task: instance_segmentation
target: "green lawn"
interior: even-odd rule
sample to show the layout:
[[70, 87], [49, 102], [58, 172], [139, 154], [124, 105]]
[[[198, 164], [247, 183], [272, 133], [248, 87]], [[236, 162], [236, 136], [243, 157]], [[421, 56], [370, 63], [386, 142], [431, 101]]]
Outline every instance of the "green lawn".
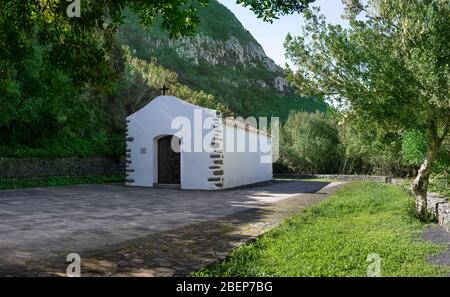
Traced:
[[193, 276], [367, 276], [367, 256], [375, 252], [381, 256], [381, 276], [435, 276], [447, 274], [450, 270], [446, 267], [430, 265], [426, 262], [427, 257], [445, 250], [445, 246], [434, 244], [420, 240], [420, 234], [427, 225], [418, 221], [414, 216], [414, 200], [397, 186], [379, 183], [355, 182], [346, 186], [324, 201], [308, 209], [304, 213], [286, 221], [281, 225], [252, 242], [239, 247], [224, 260], [196, 272]]
[[109, 183], [113, 183], [124, 182], [124, 178], [121, 176], [87, 176], [83, 177], [57, 177], [38, 179], [14, 180], [0, 180], [0, 189], [5, 189], [26, 188], [35, 187], [58, 186], [66, 185], [85, 184], [92, 184]]

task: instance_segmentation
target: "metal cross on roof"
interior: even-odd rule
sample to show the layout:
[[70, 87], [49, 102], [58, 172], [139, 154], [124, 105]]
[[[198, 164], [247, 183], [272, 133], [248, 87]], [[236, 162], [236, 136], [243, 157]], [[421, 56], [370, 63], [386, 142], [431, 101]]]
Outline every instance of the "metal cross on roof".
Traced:
[[162, 95], [166, 95], [166, 91], [170, 90], [169, 89], [169, 88], [165, 86], [167, 85], [162, 85], [164, 86], [160, 89], [162, 91]]

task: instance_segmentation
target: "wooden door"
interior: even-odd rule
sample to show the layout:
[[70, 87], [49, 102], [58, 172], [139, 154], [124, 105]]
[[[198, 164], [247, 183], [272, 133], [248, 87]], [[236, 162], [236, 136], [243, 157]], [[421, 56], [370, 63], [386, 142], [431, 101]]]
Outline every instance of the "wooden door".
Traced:
[[180, 152], [177, 148], [178, 152], [174, 151], [171, 146], [172, 138], [173, 137], [177, 139], [178, 149], [179, 147], [180, 143], [178, 138], [174, 136], [165, 136], [158, 140], [158, 184], [180, 184]]

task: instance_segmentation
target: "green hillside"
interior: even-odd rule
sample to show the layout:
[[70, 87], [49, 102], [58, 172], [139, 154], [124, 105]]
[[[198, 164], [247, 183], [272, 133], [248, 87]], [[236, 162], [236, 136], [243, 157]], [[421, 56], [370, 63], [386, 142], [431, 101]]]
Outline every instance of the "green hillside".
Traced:
[[158, 22], [151, 28], [143, 27], [136, 16], [128, 11], [125, 19], [125, 23], [119, 30], [119, 41], [128, 46], [136, 57], [143, 60], [149, 60], [156, 59], [157, 63], [178, 74], [181, 82], [196, 90], [202, 90], [215, 96], [217, 100], [227, 106], [235, 115], [250, 116], [278, 116], [285, 120], [291, 110], [324, 111], [327, 107], [322, 101], [312, 98], [304, 98], [295, 94], [287, 85], [284, 90], [277, 89], [274, 85], [274, 80], [278, 77], [283, 83], [283, 70], [266, 56], [262, 48], [252, 36], [228, 9], [216, 1], [211, 1], [208, 7], [201, 9], [199, 14], [201, 22], [195, 35], [190, 38], [171, 40], [166, 32], [161, 29]]
[[[22, 42], [21, 34], [11, 35], [6, 26], [0, 28], [0, 37], [10, 35], [8, 41], [12, 50], [4, 46], [0, 52], [0, 101], [0, 157], [31, 157], [106, 156], [119, 159], [124, 156], [125, 117], [143, 106], [160, 93], [159, 89], [164, 84], [169, 85], [171, 94], [198, 105], [221, 110], [225, 114], [248, 116], [280, 116], [284, 121], [292, 110], [326, 110], [326, 104], [319, 100], [301, 97], [293, 93], [283, 77], [283, 70], [266, 56], [262, 48], [244, 28], [230, 11], [215, 1], [211, 1], [210, 6], [199, 11], [201, 23], [197, 29], [197, 34], [189, 38], [171, 39], [157, 21], [152, 28], [144, 28], [133, 13], [125, 11], [122, 25], [111, 35], [100, 31], [80, 33], [63, 30], [47, 32], [43, 35], [30, 31], [26, 42]], [[39, 42], [40, 35], [49, 37], [45, 43]], [[91, 50], [76, 50], [88, 46]], [[49, 27], [42, 24], [42, 30]]]

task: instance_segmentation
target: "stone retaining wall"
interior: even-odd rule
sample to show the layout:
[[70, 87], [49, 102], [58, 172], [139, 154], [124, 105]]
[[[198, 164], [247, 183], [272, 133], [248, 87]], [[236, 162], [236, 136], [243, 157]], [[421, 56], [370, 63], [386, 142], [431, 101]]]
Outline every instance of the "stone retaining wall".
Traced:
[[53, 177], [68, 177], [87, 176], [110, 175], [124, 175], [124, 164], [121, 162], [115, 162], [105, 158], [79, 158], [75, 157], [65, 158], [18, 158], [0, 157], [0, 179], [31, 179]]
[[328, 179], [346, 181], [368, 180], [368, 181], [391, 182], [392, 178], [390, 177], [385, 176], [363, 175], [349, 175], [327, 174], [276, 174], [276, 176], [285, 177], [294, 176], [292, 177], [301, 178], [315, 178]]
[[443, 197], [436, 193], [428, 193], [427, 198], [427, 205], [428, 209], [438, 221], [438, 223], [442, 226], [450, 233], [450, 202], [449, 198]]

